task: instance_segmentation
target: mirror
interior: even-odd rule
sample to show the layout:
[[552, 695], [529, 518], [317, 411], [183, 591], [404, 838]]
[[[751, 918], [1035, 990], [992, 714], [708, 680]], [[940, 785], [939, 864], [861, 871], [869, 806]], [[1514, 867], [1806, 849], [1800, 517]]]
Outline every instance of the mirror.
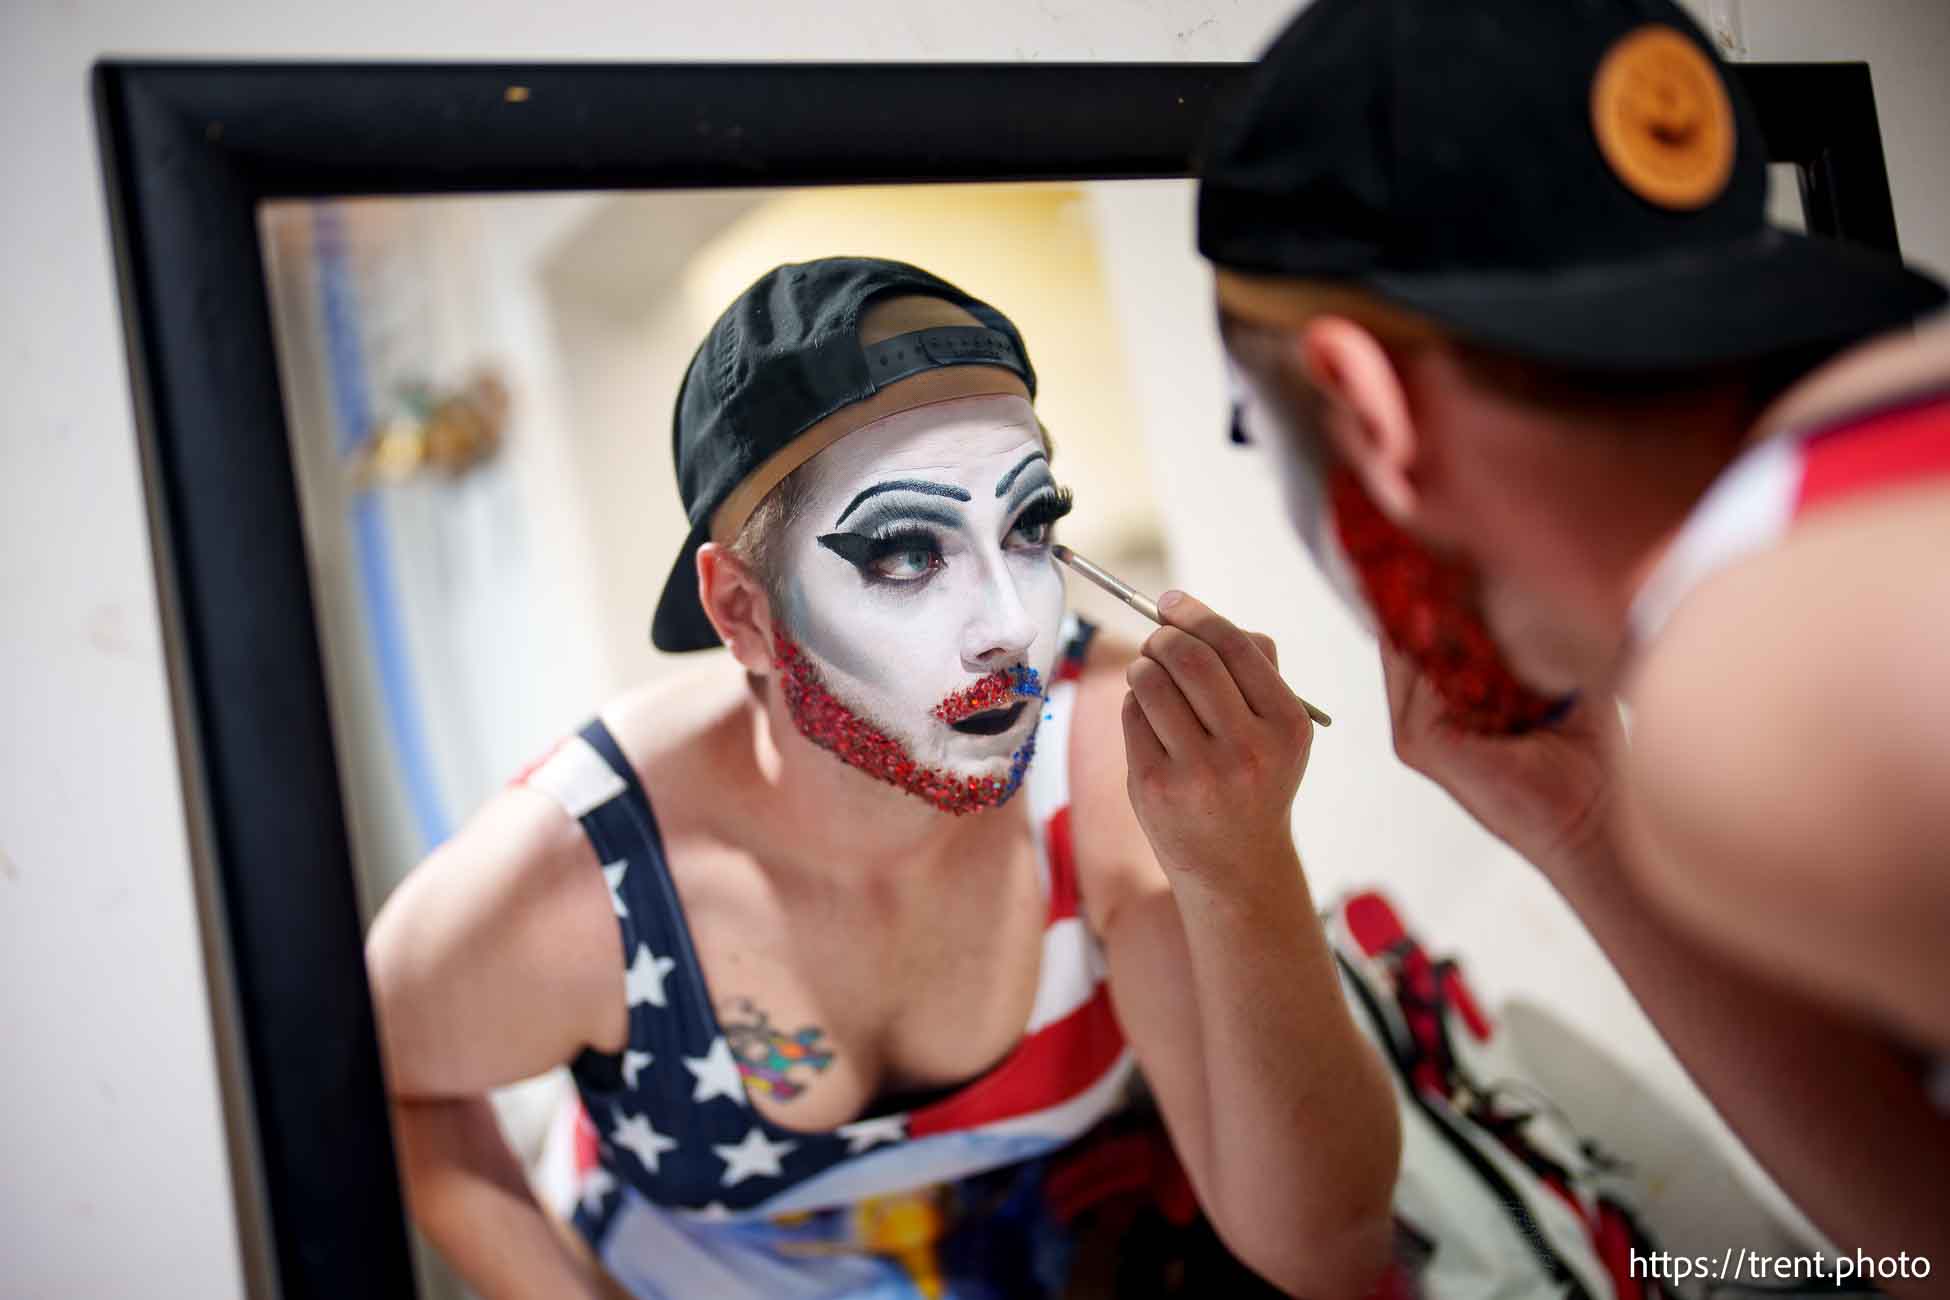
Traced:
[[[411, 1293], [360, 942], [361, 925], [424, 845], [627, 677], [662, 670], [641, 632], [677, 526], [662, 455], [668, 407], [636, 365], [655, 330], [635, 276], [674, 285], [697, 250], [764, 209], [752, 185], [1039, 180], [1080, 193], [1113, 342], [1097, 345], [1127, 385], [1077, 409], [1131, 411], [1136, 433], [1085, 492], [1094, 432], [1051, 426], [1080, 502], [1067, 530], [1103, 527], [1097, 558], [1141, 585], [1183, 584], [1283, 644], [1282, 671], [1336, 715], [1340, 763], [1315, 765], [1297, 819], [1317, 894], [1370, 878], [1378, 861], [1497, 986], [1568, 987], [1532, 977], [1576, 959], [1545, 922], [1520, 946], [1485, 942], [1507, 919], [1470, 905], [1459, 882], [1512, 871], [1456, 822], [1399, 813], [1432, 798], [1411, 776], [1390, 776], [1371, 651], [1283, 535], [1267, 475], [1223, 444], [1225, 400], [1183, 181], [1074, 179], [1184, 177], [1213, 99], [1244, 70], [1233, 65], [266, 66], [104, 61], [94, 75], [105, 191], [112, 215], [192, 839], [248, 1269], [292, 1296]], [[1749, 64], [1739, 69], [1777, 160], [1806, 167], [1810, 232], [1896, 249], [1866, 67]], [[643, 238], [627, 203], [699, 201]], [[946, 95], [979, 98], [985, 112], [946, 120], [923, 111]], [[1051, 347], [1024, 321], [1054, 402]], [[504, 192], [505, 200], [333, 198]], [[1022, 241], [994, 229], [971, 239], [1014, 249]], [[545, 574], [565, 557], [577, 567], [559, 588]], [[1105, 625], [1141, 633], [1114, 607]], [[1129, 499], [1130, 530], [1109, 505]]]
[[[1063, 525], [1064, 540], [1145, 591], [1168, 586], [1166, 531], [1145, 443], [1170, 440], [1225, 452], [1223, 384], [1215, 339], [1184, 339], [1169, 382], [1204, 399], [1192, 438], [1162, 427], [1149, 437], [1141, 385], [1154, 322], [1202, 319], [1205, 272], [1181, 231], [1194, 201], [1190, 181], [886, 186], [266, 203], [259, 220], [287, 419], [362, 914], [368, 923], [406, 874], [533, 758], [617, 696], [727, 653], [667, 655], [648, 644], [649, 609], [688, 528], [675, 486], [669, 431], [674, 398], [698, 340], [743, 288], [772, 267], [854, 249], [922, 266], [1009, 313], [1039, 374], [1038, 413], [1052, 438], [1054, 471], [1080, 504]], [[494, 1093], [501, 1128], [531, 1178], [567, 1212], [574, 1184], [550, 1135], [575, 1097], [565, 1068]], [[1071, 577], [1066, 592], [1075, 612], [1134, 640], [1146, 627], [1103, 591]], [[439, 1259], [416, 1234], [422, 1287], [432, 1296], [458, 1293]]]

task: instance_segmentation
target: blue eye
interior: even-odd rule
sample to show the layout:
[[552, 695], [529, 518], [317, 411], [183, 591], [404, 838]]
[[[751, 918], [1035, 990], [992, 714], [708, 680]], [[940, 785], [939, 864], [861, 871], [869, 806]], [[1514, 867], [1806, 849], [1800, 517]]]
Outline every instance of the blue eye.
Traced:
[[877, 577], [892, 581], [911, 581], [926, 576], [941, 564], [941, 555], [930, 538], [925, 546], [911, 544], [894, 539], [900, 546], [899, 550], [884, 551], [869, 561], [866, 568]]
[[930, 576], [943, 562], [940, 546], [933, 534], [917, 529], [905, 529], [882, 535], [872, 535], [844, 532], [827, 534], [818, 538], [819, 543], [853, 565], [867, 580], [891, 583], [915, 582]]

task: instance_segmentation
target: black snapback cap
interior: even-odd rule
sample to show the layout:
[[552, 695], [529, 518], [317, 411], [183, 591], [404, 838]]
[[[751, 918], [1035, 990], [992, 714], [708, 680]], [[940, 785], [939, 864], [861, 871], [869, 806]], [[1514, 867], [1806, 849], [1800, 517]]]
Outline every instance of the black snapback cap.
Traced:
[[[659, 649], [676, 652], [708, 648], [721, 643], [700, 604], [695, 567], [696, 552], [711, 536], [713, 516], [744, 483], [819, 422], [905, 378], [946, 366], [983, 365], [1011, 371], [1034, 399], [1036, 380], [1018, 330], [1001, 312], [926, 271], [894, 260], [838, 257], [776, 267], [745, 290], [716, 321], [694, 355], [676, 399], [672, 438], [679, 491], [691, 529], [664, 587], [652, 621], [651, 639]], [[912, 296], [939, 299], [967, 312], [979, 325], [928, 327], [865, 345], [859, 336], [862, 312], [878, 299]]]
[[1218, 112], [1203, 151], [1198, 202], [1198, 248], [1222, 269], [1357, 287], [1433, 319], [1462, 337], [1512, 354], [1575, 367], [1626, 372], [1685, 369], [1850, 340], [1915, 319], [1946, 300], [1941, 284], [1876, 251], [1783, 232], [1765, 223], [1766, 155], [1753, 112], [1696, 25], [1670, 0], [1315, 0], [1275, 39], [1241, 89]]

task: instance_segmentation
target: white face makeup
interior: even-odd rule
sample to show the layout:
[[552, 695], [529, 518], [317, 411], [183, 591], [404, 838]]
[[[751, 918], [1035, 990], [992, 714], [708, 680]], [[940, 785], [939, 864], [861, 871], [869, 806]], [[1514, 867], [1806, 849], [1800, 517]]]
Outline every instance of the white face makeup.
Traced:
[[[806, 500], [783, 536], [784, 631], [816, 669], [820, 684], [849, 712], [898, 745], [906, 758], [931, 775], [926, 791], [862, 762], [857, 764], [949, 808], [927, 790], [1001, 781], [1012, 791], [1040, 716], [1039, 701], [1021, 687], [1044, 681], [1056, 662], [1065, 603], [1063, 579], [1050, 553], [1051, 529], [1069, 503], [1054, 481], [1031, 406], [1018, 396], [961, 398], [903, 412], [849, 434], [809, 462]], [[851, 761], [849, 747], [820, 732], [834, 722], [797, 716], [802, 732]]]
[[1337, 534], [1326, 494], [1326, 477], [1321, 461], [1316, 432], [1289, 429], [1270, 405], [1249, 373], [1228, 355], [1228, 378], [1237, 426], [1250, 442], [1273, 460], [1291, 524], [1331, 586], [1361, 624], [1373, 632], [1377, 623]]

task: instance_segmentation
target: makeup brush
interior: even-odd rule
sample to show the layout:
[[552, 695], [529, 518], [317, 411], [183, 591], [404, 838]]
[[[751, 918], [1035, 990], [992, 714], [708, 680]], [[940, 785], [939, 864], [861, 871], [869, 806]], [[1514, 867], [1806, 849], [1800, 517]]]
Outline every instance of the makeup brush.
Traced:
[[[1157, 624], [1163, 625], [1165, 621], [1155, 601], [1122, 581], [1065, 545], [1059, 543], [1052, 545], [1052, 555], [1089, 581]], [[1301, 703], [1309, 716], [1319, 727], [1332, 726], [1331, 717], [1302, 698]]]

